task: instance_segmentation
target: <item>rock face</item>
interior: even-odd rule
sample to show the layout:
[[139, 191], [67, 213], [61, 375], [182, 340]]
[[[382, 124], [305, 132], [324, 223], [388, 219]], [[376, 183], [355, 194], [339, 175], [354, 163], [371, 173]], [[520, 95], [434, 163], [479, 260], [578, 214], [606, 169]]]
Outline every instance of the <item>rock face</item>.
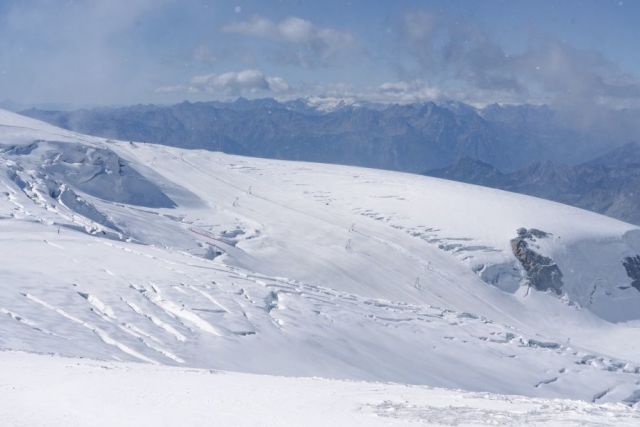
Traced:
[[623, 261], [623, 266], [624, 266], [628, 276], [632, 279], [631, 285], [640, 292], [640, 255], [637, 255], [633, 257], [626, 257]]
[[531, 244], [536, 242], [536, 239], [546, 238], [550, 235], [542, 230], [521, 228], [517, 230], [518, 236], [511, 240], [512, 249], [515, 256], [521, 264], [527, 274], [527, 280], [529, 284], [538, 290], [543, 291], [551, 290], [558, 294], [562, 294], [562, 272], [553, 260], [538, 253], [531, 248]]

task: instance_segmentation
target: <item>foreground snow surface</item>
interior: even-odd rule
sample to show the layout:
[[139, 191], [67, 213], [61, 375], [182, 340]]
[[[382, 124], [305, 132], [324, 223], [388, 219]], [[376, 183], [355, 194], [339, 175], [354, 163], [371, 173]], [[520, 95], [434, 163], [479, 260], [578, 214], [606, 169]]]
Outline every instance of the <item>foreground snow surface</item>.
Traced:
[[607, 425], [636, 426], [640, 423], [640, 412], [622, 404], [593, 404], [580, 401], [538, 399], [386, 383], [343, 381], [314, 378], [290, 378], [245, 374], [222, 371], [161, 367], [142, 364], [96, 361], [0, 351], [0, 426], [140, 426], [144, 425], [167, 426], [373, 426], [435, 425], [468, 426], [498, 425], [601, 426]]
[[[0, 348], [75, 357], [288, 376], [317, 376], [340, 379], [387, 381], [548, 398], [576, 398], [597, 403], [622, 401], [631, 406], [640, 401], [640, 293], [623, 267], [623, 259], [640, 255], [640, 228], [574, 208], [521, 195], [412, 175], [350, 167], [257, 159], [89, 137], [0, 111]], [[562, 272], [561, 295], [526, 287], [525, 274], [510, 245], [519, 227], [540, 229], [549, 234], [529, 243]]]

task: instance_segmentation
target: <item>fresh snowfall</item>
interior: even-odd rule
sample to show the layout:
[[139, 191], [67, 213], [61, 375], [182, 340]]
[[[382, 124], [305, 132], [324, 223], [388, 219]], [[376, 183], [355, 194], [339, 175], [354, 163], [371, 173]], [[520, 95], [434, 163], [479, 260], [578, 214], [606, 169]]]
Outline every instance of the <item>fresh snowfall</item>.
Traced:
[[344, 166], [259, 159], [87, 136], [0, 110], [0, 394], [0, 425], [11, 425], [447, 425], [640, 425], [640, 228], [587, 211], [523, 195], [417, 175]]

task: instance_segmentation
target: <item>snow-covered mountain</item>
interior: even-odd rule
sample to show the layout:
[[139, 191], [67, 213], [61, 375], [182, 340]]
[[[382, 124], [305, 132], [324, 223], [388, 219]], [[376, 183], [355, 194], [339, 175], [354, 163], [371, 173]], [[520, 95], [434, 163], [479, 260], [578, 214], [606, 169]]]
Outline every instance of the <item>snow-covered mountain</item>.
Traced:
[[[560, 113], [547, 107], [524, 105], [507, 106], [491, 105], [482, 109], [458, 102], [428, 102], [403, 105], [362, 103], [353, 99], [311, 98], [282, 102], [272, 99], [239, 99], [233, 102], [185, 102], [174, 105], [140, 105], [60, 111], [29, 109], [24, 114], [74, 131], [122, 140], [144, 141], [185, 148], [195, 148], [228, 153], [277, 159], [310, 161], [371, 167], [417, 173], [448, 166], [465, 156], [489, 163], [505, 171], [512, 171], [536, 161], [558, 161], [573, 164], [589, 160], [612, 147], [625, 144], [634, 133], [626, 123], [638, 123], [638, 112], [609, 117], [609, 123], [616, 123], [605, 130], [577, 128], [565, 120]], [[621, 136], [610, 128], [626, 129]]]
[[637, 194], [639, 150], [633, 142], [637, 134], [640, 114], [637, 110], [604, 111], [595, 118], [579, 120], [549, 106], [493, 104], [480, 109], [460, 102], [447, 101], [397, 105], [368, 103], [351, 99], [310, 97], [283, 102], [272, 99], [238, 99], [233, 102], [207, 102], [84, 109], [74, 111], [26, 110], [24, 114], [74, 131], [116, 139], [151, 142], [172, 146], [278, 159], [310, 161], [370, 167], [459, 178], [463, 181], [541, 197], [611, 216], [624, 221], [640, 224], [640, 199]]
[[640, 402], [640, 229], [632, 225], [564, 205], [502, 191], [409, 174], [342, 166], [248, 158], [204, 151], [90, 137], [7, 112], [0, 112], [0, 348], [84, 357], [274, 374], [389, 381], [533, 396], [576, 398], [592, 401]]
[[640, 144], [629, 143], [621, 147], [614, 148], [603, 155], [579, 165], [570, 165], [554, 162], [537, 162], [515, 172], [505, 173], [486, 163], [466, 157], [446, 168], [426, 172], [426, 175], [497, 188], [544, 198], [590, 210], [636, 224], [640, 224], [640, 194], [637, 190], [640, 185]]

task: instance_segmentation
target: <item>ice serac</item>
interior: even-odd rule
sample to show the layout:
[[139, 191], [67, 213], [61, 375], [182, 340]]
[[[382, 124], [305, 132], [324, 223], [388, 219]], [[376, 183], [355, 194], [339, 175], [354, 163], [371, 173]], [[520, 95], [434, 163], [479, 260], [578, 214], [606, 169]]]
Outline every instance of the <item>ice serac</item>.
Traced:
[[[9, 158], [21, 163], [23, 161], [36, 169], [40, 177], [52, 179], [57, 182], [62, 182], [87, 194], [108, 201], [157, 208], [171, 208], [177, 205], [153, 183], [146, 179], [117, 154], [107, 148], [75, 143], [39, 140], [27, 146], [10, 147], [6, 152]], [[33, 163], [37, 161], [41, 164], [39, 168]]]
[[538, 290], [543, 291], [551, 290], [557, 294], [561, 294], [563, 284], [562, 279], [563, 275], [557, 264], [550, 258], [542, 255], [534, 250], [536, 239], [543, 239], [549, 237], [548, 233], [534, 228], [531, 229], [521, 228], [517, 230], [518, 236], [511, 240], [512, 251], [526, 272], [527, 276], [527, 283]]

